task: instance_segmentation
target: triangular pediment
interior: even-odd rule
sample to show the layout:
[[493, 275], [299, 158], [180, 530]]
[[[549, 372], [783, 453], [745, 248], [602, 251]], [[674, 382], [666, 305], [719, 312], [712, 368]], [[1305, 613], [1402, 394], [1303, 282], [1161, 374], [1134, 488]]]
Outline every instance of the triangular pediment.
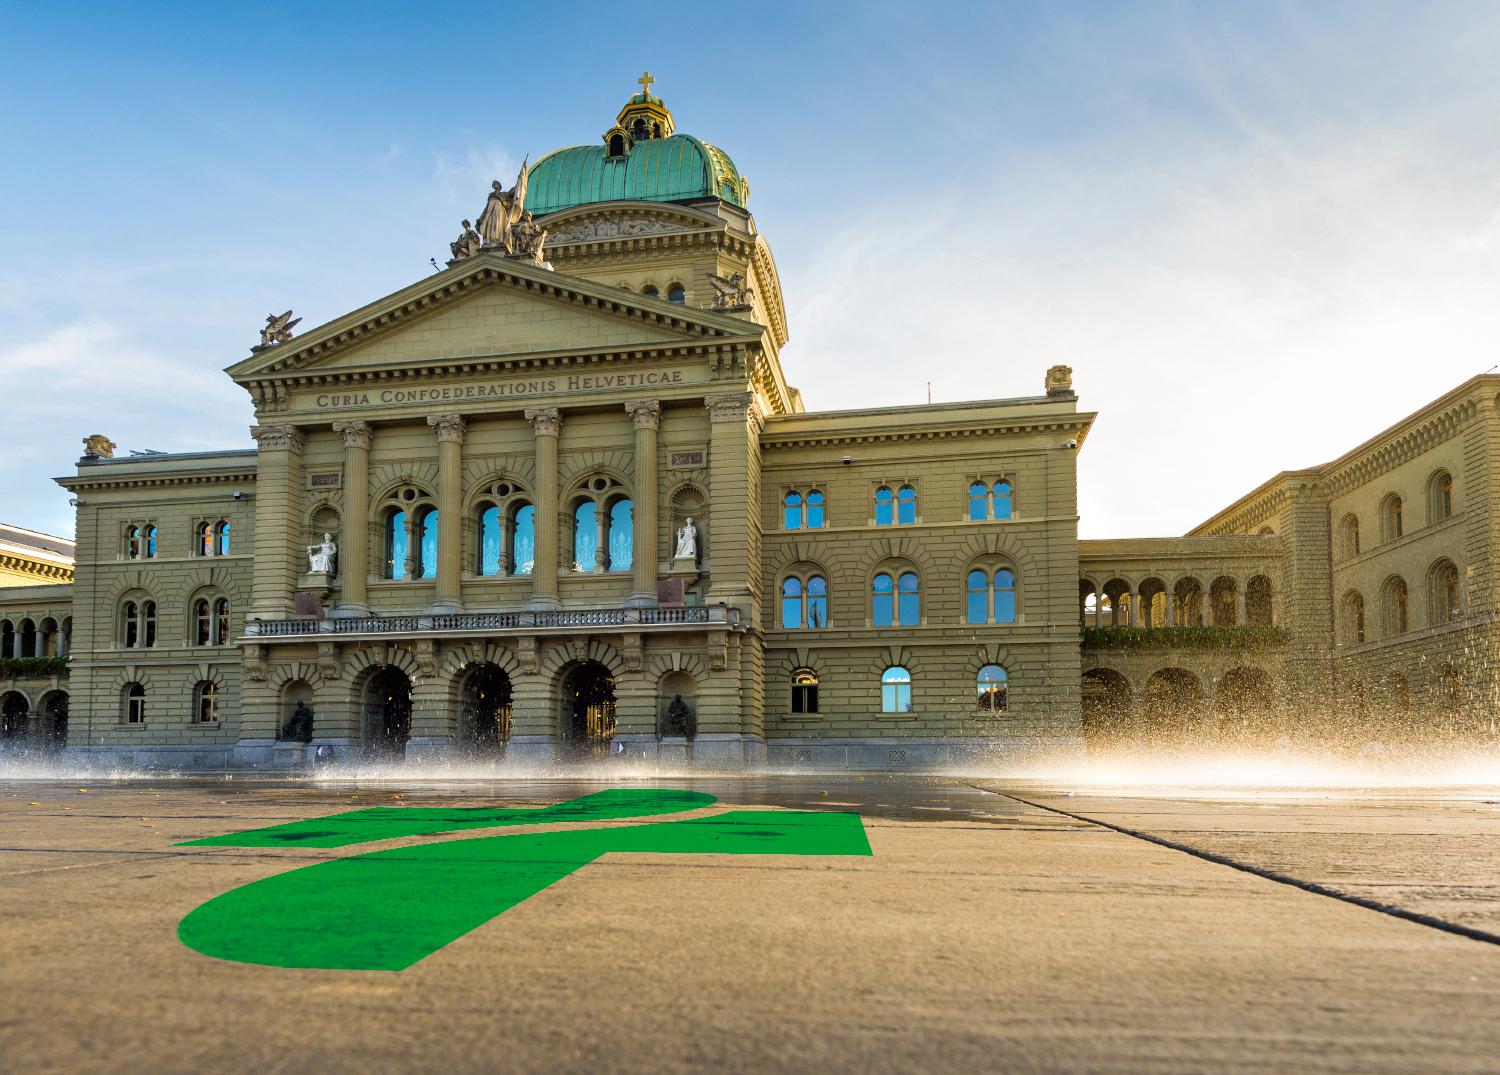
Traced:
[[731, 315], [683, 307], [597, 282], [556, 272], [493, 253], [481, 253], [404, 290], [279, 345], [255, 350], [250, 358], [227, 370], [237, 382], [356, 369], [373, 369], [446, 363], [454, 361], [622, 350], [642, 351], [760, 337], [763, 327]]

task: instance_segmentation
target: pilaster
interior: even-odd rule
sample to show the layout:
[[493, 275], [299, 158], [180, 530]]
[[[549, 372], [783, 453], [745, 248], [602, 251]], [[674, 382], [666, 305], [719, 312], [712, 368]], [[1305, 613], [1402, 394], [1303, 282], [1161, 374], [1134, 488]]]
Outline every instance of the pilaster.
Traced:
[[652, 400], [626, 402], [625, 409], [632, 419], [635, 432], [635, 455], [634, 466], [635, 482], [633, 516], [634, 534], [633, 557], [633, 590], [626, 604], [633, 607], [653, 607], [657, 601], [658, 541], [657, 531], [659, 486], [658, 465], [658, 435], [661, 411], [661, 402]]
[[709, 602], [736, 606], [755, 623], [759, 613], [750, 582], [758, 574], [760, 547], [758, 438], [763, 419], [752, 392], [742, 392], [709, 397], [705, 402], [710, 418], [710, 517], [712, 524], [713, 549], [703, 550], [711, 559]]
[[558, 595], [559, 511], [558, 441], [561, 421], [559, 409], [552, 407], [526, 408], [525, 417], [532, 424], [535, 447], [535, 561], [533, 575], [533, 591], [527, 606], [539, 609], [555, 609], [561, 607]]
[[369, 572], [368, 465], [372, 434], [372, 426], [363, 419], [333, 423], [333, 430], [341, 435], [345, 450], [342, 489], [342, 540], [337, 565], [341, 589], [341, 600], [333, 615], [356, 617], [368, 613], [367, 581]]
[[257, 425], [249, 429], [258, 446], [255, 510], [255, 565], [250, 617], [284, 618], [292, 612], [292, 593], [298, 577], [301, 527], [295, 523], [299, 516], [302, 477], [301, 456], [305, 438], [294, 425]]
[[438, 557], [435, 600], [429, 611], [437, 613], [461, 612], [462, 459], [462, 449], [466, 427], [465, 418], [455, 413], [427, 417], [427, 422], [437, 435], [439, 451], [438, 506]]

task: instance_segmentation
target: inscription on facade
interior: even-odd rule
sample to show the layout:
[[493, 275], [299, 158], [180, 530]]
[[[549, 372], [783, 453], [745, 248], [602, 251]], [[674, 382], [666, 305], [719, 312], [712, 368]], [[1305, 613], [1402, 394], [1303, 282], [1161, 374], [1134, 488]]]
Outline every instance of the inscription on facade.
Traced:
[[673, 469], [681, 469], [702, 467], [705, 462], [705, 450], [676, 451], [669, 453], [669, 467]]
[[341, 475], [336, 472], [331, 473], [316, 473], [309, 475], [309, 488], [339, 488], [341, 484]]
[[394, 389], [320, 394], [315, 397], [315, 406], [321, 408], [340, 408], [352, 406], [410, 403], [425, 403], [554, 393], [683, 383], [683, 373], [680, 369], [616, 374], [582, 374], [526, 380], [517, 380], [426, 388]]

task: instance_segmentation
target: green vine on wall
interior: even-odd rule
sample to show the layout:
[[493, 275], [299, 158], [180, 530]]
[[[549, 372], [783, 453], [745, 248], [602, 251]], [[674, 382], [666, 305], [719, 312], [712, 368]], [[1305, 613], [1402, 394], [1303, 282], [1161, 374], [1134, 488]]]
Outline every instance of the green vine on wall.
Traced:
[[45, 678], [68, 675], [68, 659], [64, 657], [25, 657], [23, 658], [0, 658], [0, 679]]
[[1083, 632], [1083, 647], [1099, 649], [1198, 649], [1261, 650], [1279, 647], [1286, 643], [1287, 635], [1284, 627], [1267, 625], [1225, 626], [1110, 627], [1084, 627]]

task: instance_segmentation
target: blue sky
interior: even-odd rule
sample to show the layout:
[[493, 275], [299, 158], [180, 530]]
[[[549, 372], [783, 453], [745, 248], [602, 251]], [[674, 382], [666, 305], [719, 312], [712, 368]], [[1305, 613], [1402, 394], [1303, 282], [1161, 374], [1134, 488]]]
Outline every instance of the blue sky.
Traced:
[[935, 400], [1035, 394], [1050, 363], [1071, 364], [1083, 405], [1101, 414], [1080, 461], [1082, 535], [1180, 533], [1279, 469], [1322, 463], [1468, 377], [1500, 364], [1500, 4], [765, 4], [697, 9], [632, 5], [115, 5], [0, 3], [0, 384], [4, 391], [0, 518], [68, 534], [67, 496], [49, 480], [71, 468], [84, 434], [103, 431], [127, 449], [194, 450], [248, 446], [249, 402], [220, 370], [246, 356], [266, 313], [294, 307], [310, 327], [423, 277], [497, 174], [509, 183], [522, 155], [596, 140], [646, 68], [683, 129], [724, 147], [752, 182], [751, 208], [778, 256], [793, 336], [782, 360], [812, 408], [920, 402], [930, 376]]

